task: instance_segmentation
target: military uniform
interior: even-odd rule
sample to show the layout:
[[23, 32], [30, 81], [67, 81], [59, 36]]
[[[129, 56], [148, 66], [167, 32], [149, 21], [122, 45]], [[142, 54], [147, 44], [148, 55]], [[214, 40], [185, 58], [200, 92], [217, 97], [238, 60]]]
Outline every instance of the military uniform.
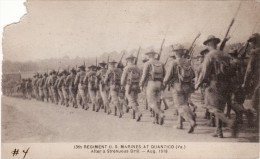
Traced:
[[106, 112], [110, 113], [111, 111], [109, 106], [108, 95], [109, 91], [109, 87], [106, 85], [104, 81], [107, 70], [104, 66], [107, 64], [105, 62], [101, 62], [103, 63], [100, 63], [100, 65], [105, 65], [96, 73], [98, 74], [96, 74], [99, 86], [99, 90], [104, 106], [105, 112]]
[[67, 76], [66, 75], [66, 71], [64, 71], [63, 70], [62, 75], [60, 78], [58, 85], [59, 87], [60, 85], [62, 93], [64, 100], [65, 107], [66, 105], [68, 108], [69, 104], [69, 90], [68, 85], [66, 85], [65, 81]]
[[39, 100], [44, 101], [44, 97], [43, 86], [44, 86], [43, 79], [42, 75], [40, 75], [38, 81], [37, 82], [37, 86], [39, 90]]
[[62, 105], [65, 105], [64, 98], [62, 90], [62, 86], [60, 81], [62, 80], [63, 71], [60, 71], [58, 75], [58, 76], [57, 80], [55, 84], [57, 89], [60, 101], [61, 106]]
[[194, 90], [192, 84], [192, 80], [195, 76], [194, 72], [190, 64], [190, 61], [185, 58], [181, 57], [186, 54], [185, 53], [185, 48], [181, 45], [178, 44], [174, 46], [173, 51], [176, 52], [176, 57], [177, 59], [170, 62], [168, 66], [164, 80], [164, 85], [168, 85], [167, 84], [170, 80], [172, 84], [172, 93], [174, 105], [177, 109], [178, 115], [178, 123], [177, 128], [182, 130], [183, 126], [183, 120], [189, 122], [190, 126], [188, 133], [192, 133], [196, 124], [195, 121], [195, 116], [194, 112], [190, 109], [189, 103], [191, 92], [192, 94]]
[[69, 92], [72, 99], [73, 107], [77, 108], [78, 107], [77, 102], [76, 95], [77, 97], [77, 89], [74, 84], [74, 81], [76, 76], [76, 72], [73, 68], [71, 71], [71, 74], [67, 76], [65, 83], [65, 84], [69, 86]]
[[[140, 92], [139, 84], [141, 75], [141, 71], [135, 64], [130, 61], [126, 67], [124, 69], [121, 79], [121, 86], [125, 86], [125, 95], [128, 101], [128, 106], [132, 108], [133, 110], [133, 118], [135, 118], [135, 113], [139, 114], [138, 115], [137, 121], [140, 121], [142, 115], [139, 109], [138, 108], [139, 104], [138, 103], [138, 95]], [[136, 59], [134, 56], [130, 55], [126, 60], [131, 60]]]
[[46, 84], [47, 78], [48, 80], [48, 76], [45, 72], [43, 79], [42, 77], [42, 82], [41, 82], [43, 86], [43, 91], [44, 97], [48, 103], [49, 99], [49, 93], [48, 88]]
[[100, 105], [99, 105], [96, 97], [97, 93], [98, 85], [97, 87], [97, 82], [96, 71], [93, 70], [96, 68], [96, 67], [92, 65], [88, 68], [91, 70], [87, 72], [84, 79], [83, 78], [84, 83], [86, 83], [88, 87], [87, 90], [88, 90], [88, 94], [92, 104], [92, 110], [98, 112], [100, 108]]
[[52, 94], [55, 104], [58, 104], [58, 93], [56, 85], [55, 85], [57, 80], [57, 76], [55, 71], [52, 71], [52, 75], [49, 80], [49, 83], [48, 83], [51, 89]]
[[[205, 103], [209, 110], [209, 112], [214, 113], [216, 117], [217, 121], [217, 128], [215, 134], [213, 134], [214, 137], [218, 137], [222, 138], [223, 137], [222, 128], [222, 122], [226, 123], [231, 127], [233, 128], [232, 135], [235, 136], [236, 134], [236, 130], [235, 128], [236, 124], [229, 120], [227, 118], [224, 113], [225, 106], [228, 100], [228, 99], [230, 92], [230, 72], [227, 68], [231, 68], [230, 63], [230, 57], [226, 54], [213, 48], [209, 49], [209, 53], [206, 55], [204, 60], [203, 65], [202, 71], [198, 79], [196, 84], [196, 88], [197, 88], [202, 84], [206, 82], [208, 86], [205, 91]], [[204, 43], [205, 46], [210, 41], [215, 42], [216, 46], [220, 40], [214, 37], [209, 37]]]
[[81, 103], [80, 101], [82, 100], [82, 108], [87, 110], [89, 108], [88, 104], [87, 93], [87, 85], [88, 84], [84, 83], [84, 79], [86, 75], [85, 68], [85, 66], [80, 66], [81, 71], [77, 73], [76, 77], [75, 78], [74, 85], [77, 86], [78, 86], [77, 103], [79, 104]]
[[[249, 87], [253, 88], [252, 91], [252, 102], [251, 104], [253, 107], [257, 112], [257, 124], [259, 121], [259, 108], [260, 84], [260, 62], [259, 64], [260, 58], [260, 37], [259, 33], [255, 33], [249, 38], [248, 42], [252, 44], [253, 46], [253, 47], [250, 52], [250, 56], [249, 61], [247, 65], [246, 71], [243, 84], [243, 87], [247, 89]], [[251, 93], [250, 91], [249, 93]]]
[[152, 51], [145, 54], [148, 55], [153, 56], [153, 57], [148, 60], [144, 65], [142, 76], [139, 84], [142, 89], [147, 81], [146, 93], [148, 93], [146, 95], [148, 103], [148, 105], [152, 108], [155, 113], [156, 114], [154, 123], [155, 123], [159, 124], [159, 118], [160, 120], [160, 124], [164, 124], [163, 123], [164, 121], [164, 117], [165, 117], [163, 112], [160, 108], [160, 103], [162, 84], [163, 78], [165, 74], [164, 64], [154, 58], [154, 56], [156, 53]]
[[[110, 90], [111, 102], [110, 104], [114, 106], [115, 112], [114, 110], [114, 115], [117, 115], [117, 109], [119, 112], [119, 117], [121, 118], [123, 114], [123, 111], [121, 106], [120, 103], [119, 99], [120, 83], [122, 72], [123, 71], [119, 68], [112, 67], [107, 70], [104, 80], [105, 84], [109, 85]], [[116, 62], [115, 61], [111, 61], [110, 64], [115, 65]]]

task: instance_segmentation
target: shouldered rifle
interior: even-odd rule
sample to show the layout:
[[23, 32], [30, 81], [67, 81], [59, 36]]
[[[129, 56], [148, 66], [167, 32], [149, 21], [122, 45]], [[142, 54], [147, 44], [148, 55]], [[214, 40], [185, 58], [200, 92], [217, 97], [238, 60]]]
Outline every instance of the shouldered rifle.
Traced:
[[124, 51], [120, 59], [120, 61], [119, 61], [117, 66], [119, 66], [126, 52], [127, 51]]
[[197, 39], [200, 37], [201, 33], [199, 32], [193, 41], [188, 51], [188, 54], [191, 55], [193, 48], [194, 50], [194, 45]]
[[107, 59], [107, 63], [106, 68], [108, 69], [109, 60], [110, 56], [108, 56]]
[[246, 42], [245, 46], [241, 48], [238, 52], [240, 56], [241, 59], [245, 59], [246, 54], [248, 50], [249, 44], [249, 42]]
[[160, 59], [162, 53], [164, 42], [165, 42], [165, 38], [164, 38], [161, 45], [159, 53], [157, 60], [161, 60]]
[[137, 56], [135, 61], [135, 65], [137, 65], [138, 60], [141, 47], [140, 45], [137, 53]]

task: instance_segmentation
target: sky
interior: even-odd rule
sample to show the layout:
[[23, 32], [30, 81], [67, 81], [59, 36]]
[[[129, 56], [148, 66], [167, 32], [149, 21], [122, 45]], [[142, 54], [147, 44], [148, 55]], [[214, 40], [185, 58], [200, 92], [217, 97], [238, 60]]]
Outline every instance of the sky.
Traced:
[[[25, 3], [27, 10], [27, 14], [21, 18], [20, 22], [15, 24], [9, 25], [4, 29], [3, 49], [4, 55], [4, 60], [21, 61], [35, 60], [68, 56], [72, 58], [77, 56], [82, 57], [95, 57], [107, 52], [126, 50], [130, 51], [139, 47], [146, 48], [151, 46], [159, 48], [164, 37], [166, 39], [165, 44], [166, 46], [178, 43], [191, 43], [196, 35], [201, 31], [201, 35], [197, 43], [200, 44], [211, 34], [223, 39], [229, 24], [234, 16], [241, 1], [82, 1], [44, 1], [30, 0]], [[231, 37], [230, 43], [246, 41], [252, 33], [254, 27], [256, 32], [260, 32], [260, 2], [255, 1], [243, 1], [240, 8], [230, 33]]]

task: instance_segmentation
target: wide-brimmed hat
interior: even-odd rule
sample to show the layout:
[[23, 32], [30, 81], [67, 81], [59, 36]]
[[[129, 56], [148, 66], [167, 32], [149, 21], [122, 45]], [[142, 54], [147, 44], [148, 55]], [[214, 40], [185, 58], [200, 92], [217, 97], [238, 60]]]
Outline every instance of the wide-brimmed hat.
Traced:
[[210, 51], [206, 48], [204, 48], [204, 49], [200, 51], [200, 55], [204, 56], [205, 54], [209, 52]]
[[143, 63], [144, 62], [149, 60], [150, 59], [146, 56], [148, 55], [143, 55], [142, 58]]
[[208, 40], [206, 40], [202, 43], [205, 45], [207, 45], [208, 42], [213, 41], [214, 41], [217, 45], [220, 41], [221, 40], [213, 35], [209, 35], [207, 39]]
[[95, 69], [97, 67], [95, 65], [91, 65], [87, 68], [91, 69]]
[[174, 44], [176, 45], [172, 45], [172, 49], [173, 51], [186, 50], [183, 45], [179, 44]]
[[86, 66], [82, 65], [77, 68], [81, 69], [85, 69], [85, 67]]
[[153, 55], [158, 54], [158, 53], [152, 50], [144, 54], [147, 55]]
[[102, 61], [98, 63], [100, 64], [98, 65], [104, 65], [108, 64], [104, 61]]
[[76, 72], [75, 68], [72, 68], [70, 71], [70, 72], [75, 73]]
[[109, 60], [109, 64], [113, 64], [118, 63], [114, 60], [110, 61]]
[[136, 57], [131, 54], [131, 56], [130, 54], [127, 58], [126, 56], [126, 60], [135, 59]]
[[232, 48], [228, 50], [228, 54], [233, 55], [238, 55], [238, 50], [236, 48]]
[[254, 40], [259, 38], [260, 40], [260, 34], [259, 33], [255, 33], [253, 34], [249, 37], [248, 42], [252, 42]]

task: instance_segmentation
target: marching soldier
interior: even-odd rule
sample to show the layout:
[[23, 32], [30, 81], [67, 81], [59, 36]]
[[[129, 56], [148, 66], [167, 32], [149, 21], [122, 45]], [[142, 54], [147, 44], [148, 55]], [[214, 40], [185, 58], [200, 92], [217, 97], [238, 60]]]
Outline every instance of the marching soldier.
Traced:
[[77, 89], [74, 84], [74, 82], [76, 75], [76, 70], [73, 68], [72, 67], [70, 75], [67, 76], [65, 83], [65, 85], [68, 85], [69, 87], [69, 92], [72, 99], [72, 103], [73, 107], [78, 108], [76, 96], [77, 96]]
[[56, 71], [54, 70], [50, 73], [52, 73], [51, 77], [50, 77], [48, 85], [50, 86], [52, 94], [55, 104], [58, 104], [58, 92], [57, 88], [55, 84], [57, 80], [57, 78]]
[[105, 83], [104, 81], [107, 70], [105, 67], [106, 67], [107, 63], [103, 61], [104, 62], [100, 62], [99, 65], [101, 68], [97, 73], [96, 75], [97, 77], [98, 82], [97, 82], [99, 85], [99, 91], [102, 98], [103, 103], [104, 105], [105, 113], [108, 112], [106, 113], [111, 113], [110, 106], [109, 108], [108, 94], [109, 88]]
[[[195, 73], [196, 73], [196, 80], [194, 81], [197, 81], [200, 74], [201, 74], [203, 64], [202, 66], [202, 64], [204, 60], [205, 56], [209, 51], [207, 48], [204, 48], [200, 53], [200, 58], [199, 56], [200, 63]], [[205, 101], [205, 93], [206, 85], [202, 85], [200, 88], [201, 98], [201, 104], [205, 105], [203, 104], [205, 104], [204, 99]], [[207, 107], [206, 110], [204, 118], [206, 119], [210, 119], [210, 112], [209, 114]]]
[[[144, 94], [145, 98], [145, 109], [148, 110], [148, 103], [146, 95], [146, 89], [147, 83], [145, 83], [143, 89]], [[142, 58], [142, 62], [145, 63], [150, 60], [148, 58], [145, 54]], [[142, 66], [141, 71], [143, 71], [143, 67]]]
[[113, 105], [115, 112], [114, 110], [114, 115], [117, 116], [117, 109], [119, 112], [119, 118], [121, 118], [123, 114], [123, 112], [122, 108], [120, 104], [119, 98], [120, 84], [121, 79], [122, 71], [120, 68], [116, 68], [116, 63], [118, 63], [114, 60], [108, 63], [110, 64], [109, 68], [106, 73], [104, 80], [105, 84], [108, 85], [109, 85], [110, 91], [111, 101], [111, 105]]
[[85, 66], [83, 65], [81, 66], [79, 66], [79, 72], [77, 74], [75, 78], [74, 85], [78, 87], [77, 102], [79, 104], [81, 103], [80, 101], [82, 100], [82, 109], [88, 110], [87, 109], [89, 108], [88, 104], [87, 95], [87, 86], [85, 82], [84, 84], [84, 79], [86, 75]]
[[217, 45], [221, 40], [213, 36], [209, 36], [207, 40], [203, 44], [208, 47], [209, 53], [205, 57], [203, 64], [202, 71], [199, 77], [195, 86], [196, 89], [204, 83], [207, 83], [208, 86], [205, 91], [205, 103], [209, 110], [209, 112], [214, 113], [217, 120], [217, 127], [216, 132], [212, 136], [215, 137], [223, 138], [222, 127], [223, 122], [228, 124], [228, 126], [232, 128], [232, 136], [236, 137], [237, 133], [237, 126], [236, 122], [233, 122], [226, 117], [224, 113], [225, 106], [227, 102], [228, 98], [230, 92], [229, 91], [230, 81], [229, 81], [231, 73], [230, 68], [230, 57], [226, 54], [221, 51], [217, 50]]
[[49, 93], [48, 88], [46, 84], [48, 84], [46, 82], [48, 78], [48, 74], [46, 73], [44, 73], [44, 76], [42, 80], [43, 89], [44, 97], [45, 97], [47, 102], [49, 102]]
[[96, 71], [96, 66], [92, 65], [88, 67], [89, 69], [89, 70], [86, 74], [85, 79], [84, 77], [83, 82], [87, 84], [88, 87], [87, 88], [90, 100], [91, 100], [92, 106], [92, 110], [98, 112], [100, 108], [100, 106], [97, 101], [96, 94], [97, 96], [97, 88], [98, 90], [97, 81], [96, 73], [95, 69]]
[[54, 101], [52, 92], [51, 87], [49, 84], [50, 79], [52, 75], [52, 71], [50, 71], [50, 72], [47, 78], [46, 77], [45, 85], [47, 89], [49, 97], [49, 99], [53, 104]]
[[43, 81], [43, 77], [41, 73], [38, 77], [37, 86], [39, 90], [39, 100], [44, 101], [44, 97], [43, 86], [44, 86], [43, 83], [44, 85]]
[[250, 52], [250, 56], [249, 61], [247, 65], [246, 71], [243, 84], [242, 85], [243, 88], [245, 88], [249, 87], [250, 84], [252, 89], [253, 88], [254, 88], [252, 98], [252, 104], [253, 108], [257, 111], [257, 124], [259, 121], [259, 103], [260, 81], [260, 63], [259, 65], [260, 57], [260, 37], [259, 33], [254, 33], [248, 40], [248, 41], [252, 46], [252, 48]]
[[59, 98], [61, 101], [60, 105], [61, 103], [61, 105], [65, 105], [64, 98], [62, 90], [62, 86], [60, 81], [62, 80], [62, 77], [64, 73], [64, 70], [60, 70], [59, 74], [58, 72], [58, 77], [56, 83], [55, 84], [57, 88], [58, 92]]
[[29, 99], [31, 99], [32, 95], [32, 82], [30, 78], [29, 77], [26, 81], [25, 85], [26, 93], [26, 97]]
[[67, 71], [65, 69], [62, 73], [62, 75], [59, 81], [58, 86], [59, 87], [60, 85], [62, 92], [62, 94], [64, 98], [64, 103], [66, 107], [69, 107], [69, 89], [65, 82], [66, 82], [67, 75]]
[[39, 78], [38, 80], [39, 75], [40, 74], [36, 73], [33, 83], [34, 92], [35, 96], [36, 99], [39, 100], [39, 90], [37, 85]]
[[139, 105], [137, 99], [138, 101], [138, 95], [140, 92], [139, 84], [141, 75], [141, 71], [134, 63], [136, 59], [137, 58], [132, 55], [126, 58], [126, 59], [128, 63], [126, 67], [124, 69], [121, 79], [121, 86], [124, 87], [125, 87], [125, 95], [128, 101], [128, 106], [132, 108], [133, 110], [133, 119], [135, 119], [135, 114], [136, 112], [138, 116], [137, 121], [140, 121], [142, 116], [142, 114], [138, 108]]
[[155, 116], [154, 124], [161, 124], [161, 126], [164, 122], [164, 118], [165, 118], [164, 112], [160, 109], [160, 100], [162, 87], [163, 85], [162, 84], [165, 73], [164, 64], [157, 60], [155, 57], [158, 53], [151, 51], [152, 52], [148, 52], [145, 54], [149, 57], [149, 61], [147, 61], [144, 65], [142, 76], [139, 85], [142, 91], [145, 86], [146, 81], [147, 83], [146, 92], [147, 94], [146, 95], [148, 103], [148, 105], [152, 108], [156, 115]]
[[194, 112], [192, 111], [189, 105], [190, 101], [189, 101], [191, 93], [193, 93], [194, 89], [193, 88], [192, 80], [195, 76], [195, 74], [191, 66], [189, 61], [185, 58], [186, 51], [182, 45], [178, 44], [176, 44], [173, 48], [173, 52], [174, 52], [176, 56], [176, 60], [171, 61], [168, 66], [164, 80], [164, 85], [165, 87], [170, 80], [171, 80], [172, 86], [172, 92], [174, 105], [177, 109], [178, 115], [178, 124], [176, 128], [179, 129], [183, 129], [183, 122], [184, 120], [188, 122], [189, 122], [190, 126], [188, 133], [192, 133], [193, 132], [196, 125]]

